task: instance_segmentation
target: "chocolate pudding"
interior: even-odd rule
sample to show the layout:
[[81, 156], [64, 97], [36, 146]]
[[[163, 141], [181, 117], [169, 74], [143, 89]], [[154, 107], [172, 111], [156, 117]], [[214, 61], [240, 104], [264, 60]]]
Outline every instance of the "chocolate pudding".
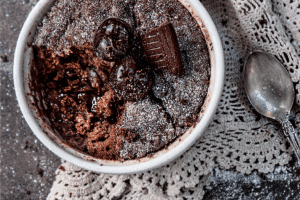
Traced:
[[40, 114], [55, 132], [60, 135], [64, 142], [81, 151], [97, 158], [122, 161], [150, 156], [161, 149], [166, 148], [175, 140], [198, 122], [198, 116], [208, 91], [210, 76], [210, 58], [206, 42], [199, 26], [185, 7], [180, 2], [173, 0], [129, 0], [125, 1], [107, 0], [75, 0], [69, 1], [57, 0], [38, 26], [32, 45], [34, 52], [34, 59], [31, 70], [30, 88], [34, 94], [35, 104]]

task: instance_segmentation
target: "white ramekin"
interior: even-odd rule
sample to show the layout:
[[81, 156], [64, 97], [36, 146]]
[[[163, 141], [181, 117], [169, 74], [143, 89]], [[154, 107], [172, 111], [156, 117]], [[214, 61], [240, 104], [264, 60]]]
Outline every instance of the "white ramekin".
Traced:
[[213, 117], [217, 108], [223, 89], [224, 75], [224, 62], [222, 46], [217, 30], [210, 16], [201, 3], [197, 0], [180, 0], [181, 3], [188, 9], [200, 26], [206, 39], [210, 54], [211, 62], [211, 79], [208, 94], [200, 113], [199, 122], [194, 129], [192, 128], [174, 142], [167, 148], [156, 153], [150, 158], [148, 157], [140, 159], [127, 161], [123, 162], [102, 160], [80, 152], [63, 143], [60, 139], [46, 124], [41, 118], [37, 117], [36, 110], [32, 105], [30, 98], [27, 94], [29, 93], [28, 82], [30, 75], [29, 75], [32, 58], [32, 53], [30, 45], [36, 30], [37, 25], [41, 22], [42, 18], [52, 5], [55, 0], [40, 0], [30, 13], [25, 22], [18, 38], [14, 59], [14, 83], [17, 99], [25, 119], [32, 130], [39, 140], [49, 149], [58, 156], [67, 161], [83, 168], [97, 172], [115, 174], [127, 174], [136, 173], [152, 169], [166, 164], [182, 154], [194, 144], [203, 134]]

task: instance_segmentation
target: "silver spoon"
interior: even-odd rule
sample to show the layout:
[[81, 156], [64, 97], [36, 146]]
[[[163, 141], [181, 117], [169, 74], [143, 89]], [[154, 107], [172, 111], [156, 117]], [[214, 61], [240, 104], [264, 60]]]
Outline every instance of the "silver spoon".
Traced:
[[244, 84], [247, 96], [255, 109], [261, 114], [265, 116], [276, 120], [280, 122], [283, 128], [283, 132], [288, 139], [299, 161], [300, 161], [300, 140], [288, 118], [295, 98], [295, 93], [292, 81], [287, 71], [276, 58], [269, 54], [258, 51], [257, 50], [249, 55], [244, 67]]

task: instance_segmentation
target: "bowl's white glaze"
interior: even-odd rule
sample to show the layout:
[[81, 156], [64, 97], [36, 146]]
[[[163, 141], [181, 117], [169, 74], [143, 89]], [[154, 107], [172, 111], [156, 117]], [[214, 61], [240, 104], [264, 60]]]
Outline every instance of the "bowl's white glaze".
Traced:
[[196, 142], [203, 134], [213, 117], [217, 108], [223, 89], [224, 75], [224, 62], [222, 46], [217, 30], [210, 16], [201, 3], [197, 0], [179, 0], [190, 12], [199, 24], [207, 41], [211, 60], [211, 77], [209, 90], [200, 114], [200, 121], [195, 128], [192, 128], [174, 142], [166, 149], [160, 151], [150, 158], [146, 157], [141, 159], [122, 162], [116, 161], [108, 161], [95, 158], [80, 152], [63, 143], [57, 135], [37, 116], [35, 109], [31, 104], [30, 97], [25, 94], [29, 93], [28, 81], [30, 76], [29, 69], [31, 65], [32, 55], [30, 46], [28, 46], [32, 40], [37, 26], [42, 19], [44, 15], [52, 5], [54, 0], [40, 0], [31, 12], [25, 22], [19, 36], [17, 43], [14, 59], [14, 84], [17, 97], [21, 110], [28, 124], [34, 133], [45, 146], [61, 158], [80, 167], [97, 172], [115, 174], [127, 174], [136, 173], [152, 169], [166, 164], [182, 154]]

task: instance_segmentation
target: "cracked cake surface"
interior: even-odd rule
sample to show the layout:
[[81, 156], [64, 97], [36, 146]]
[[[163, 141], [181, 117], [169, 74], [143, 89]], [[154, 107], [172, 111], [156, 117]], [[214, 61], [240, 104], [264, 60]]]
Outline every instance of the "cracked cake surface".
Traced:
[[[64, 142], [84, 152], [96, 157], [109, 160], [125, 160], [142, 158], [165, 148], [195, 124], [208, 91], [210, 75], [210, 59], [205, 39], [199, 26], [188, 11], [180, 2], [173, 0], [129, 0], [125, 1], [107, 0], [75, 0], [69, 1], [57, 0], [38, 26], [32, 45], [34, 52], [34, 60], [31, 71], [31, 89], [36, 94], [35, 98], [39, 113], [48, 119], [51, 127], [61, 136]], [[171, 23], [177, 38], [177, 50], [176, 55], [182, 64], [182, 69], [175, 71], [156, 68], [149, 60], [143, 49], [143, 37], [152, 30], [166, 23]], [[114, 48], [107, 49], [108, 41], [118, 45]]]

